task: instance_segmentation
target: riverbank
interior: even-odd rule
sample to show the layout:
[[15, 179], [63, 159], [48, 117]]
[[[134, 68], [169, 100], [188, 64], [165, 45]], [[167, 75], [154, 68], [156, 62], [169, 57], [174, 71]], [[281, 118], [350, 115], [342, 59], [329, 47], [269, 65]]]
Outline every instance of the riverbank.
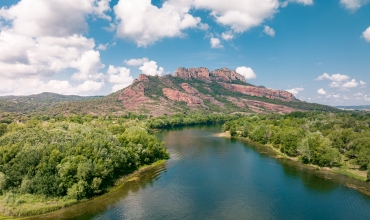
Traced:
[[89, 199], [78, 200], [65, 200], [58, 198], [54, 198], [48, 199], [42, 196], [26, 195], [21, 196], [23, 197], [17, 197], [17, 201], [11, 202], [9, 206], [9, 200], [13, 198], [9, 193], [4, 195], [0, 196], [0, 220], [17, 219], [26, 219], [33, 218], [42, 217], [43, 214], [49, 214], [63, 209], [69, 207], [79, 206], [92, 201], [101, 199], [107, 197], [111, 194], [123, 187], [127, 182], [134, 181], [138, 180], [140, 175], [145, 172], [149, 169], [159, 166], [164, 165], [167, 160], [160, 160], [153, 163], [153, 164], [141, 166], [141, 167], [132, 173], [124, 176], [117, 180], [113, 186], [107, 190], [107, 192], [99, 196], [94, 197]]
[[[291, 157], [283, 153], [277, 148], [274, 147], [270, 144], [264, 145], [254, 142], [247, 138], [239, 137], [234, 137], [249, 145], [254, 146], [260, 153], [264, 153], [274, 158], [279, 159], [287, 159], [298, 163], [308, 168], [315, 169], [315, 170], [327, 172], [328, 171], [346, 176], [366, 183], [367, 177], [367, 171], [362, 171], [347, 162], [346, 162], [340, 167], [335, 167], [331, 168], [327, 167], [322, 167], [312, 164], [305, 164], [299, 161], [299, 157]], [[360, 191], [365, 194], [370, 195], [370, 191], [361, 187], [357, 187], [352, 184], [347, 184], [348, 187], [356, 189]], [[227, 138], [231, 138], [230, 131], [225, 132], [216, 134], [215, 136], [220, 137]], [[262, 150], [261, 147], [267, 148], [271, 151]]]

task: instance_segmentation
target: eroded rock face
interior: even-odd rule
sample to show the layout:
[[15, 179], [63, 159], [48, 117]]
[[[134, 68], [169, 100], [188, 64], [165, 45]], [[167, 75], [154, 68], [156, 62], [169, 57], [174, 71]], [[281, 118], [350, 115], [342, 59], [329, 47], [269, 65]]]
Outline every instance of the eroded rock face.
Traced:
[[134, 87], [129, 87], [123, 90], [123, 92], [119, 95], [118, 99], [122, 101], [123, 106], [128, 109], [130, 109], [139, 106], [143, 103], [145, 103], [150, 101], [152, 100], [145, 96], [145, 87], [143, 83], [139, 83]]
[[245, 77], [237, 73], [236, 71], [225, 68], [218, 69], [212, 72], [210, 72], [207, 68], [202, 67], [198, 68], [178, 68], [173, 76], [178, 77], [188, 80], [195, 79], [206, 81], [210, 81], [212, 80], [220, 82], [230, 82], [234, 80], [238, 80], [246, 82], [245, 81]]
[[183, 83], [180, 85], [187, 93], [192, 94], [194, 95], [199, 93], [200, 92], [196, 89], [192, 87], [188, 84], [187, 83]]
[[276, 99], [284, 101], [291, 101], [296, 100], [293, 94], [290, 93], [286, 91], [278, 90], [267, 89], [262, 87], [247, 86], [235, 84], [224, 83], [220, 82], [219, 84], [223, 86], [225, 88], [231, 91], [240, 93], [253, 96], [261, 97], [265, 97], [269, 99]]
[[182, 68], [178, 68], [174, 74], [175, 77], [179, 77], [187, 80], [192, 79], [207, 80], [205, 81], [210, 80], [210, 74], [209, 69], [205, 68], [206, 67], [194, 68], [184, 68], [180, 67]]
[[163, 88], [162, 90], [164, 95], [171, 100], [176, 101], [183, 101], [189, 104], [204, 105], [203, 100], [195, 96], [185, 93], [168, 88]]
[[236, 71], [227, 69], [228, 68], [220, 68], [222, 69], [218, 69], [212, 72], [211, 73], [211, 77], [214, 78], [215, 81], [222, 82], [230, 82], [235, 80], [239, 80], [244, 82], [246, 81], [245, 77], [237, 73]]

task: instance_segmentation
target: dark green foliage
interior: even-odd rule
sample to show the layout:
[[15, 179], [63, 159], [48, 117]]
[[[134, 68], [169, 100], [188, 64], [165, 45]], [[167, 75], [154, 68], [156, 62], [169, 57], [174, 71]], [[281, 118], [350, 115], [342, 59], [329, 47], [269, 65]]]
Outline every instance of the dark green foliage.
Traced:
[[370, 115], [363, 113], [331, 113], [309, 112], [295, 112], [283, 116], [275, 114], [265, 115], [254, 115], [231, 121], [226, 122], [223, 126], [224, 131], [231, 130], [235, 131], [236, 135], [249, 138], [251, 140], [263, 144], [270, 144], [289, 156], [295, 157], [299, 156], [302, 162], [315, 164], [321, 166], [340, 166], [345, 156], [352, 163], [359, 166], [362, 169], [366, 169], [370, 163]]
[[[45, 126], [39, 121], [34, 119], [28, 121], [23, 125], [12, 124], [7, 135], [0, 138], [0, 192], [26, 193], [57, 197], [67, 196], [76, 199], [86, 198], [103, 192], [118, 178], [135, 170], [140, 166], [153, 163], [158, 160], [169, 158], [164, 143], [160, 143], [155, 137], [149, 134], [145, 128], [136, 126], [126, 126], [122, 124], [108, 126], [110, 129], [105, 129], [111, 122], [102, 120], [94, 121], [95, 127], [87, 124], [81, 125], [82, 121], [89, 120], [84, 117], [72, 117], [70, 122], [49, 123]], [[137, 121], [129, 122], [134, 125], [138, 125]], [[114, 134], [119, 134], [117, 138]]]

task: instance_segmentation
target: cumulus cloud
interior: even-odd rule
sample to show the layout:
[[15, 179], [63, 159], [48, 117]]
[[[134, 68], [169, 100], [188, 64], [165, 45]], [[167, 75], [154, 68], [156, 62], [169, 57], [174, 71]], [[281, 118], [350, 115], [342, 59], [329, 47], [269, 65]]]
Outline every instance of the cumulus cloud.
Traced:
[[236, 68], [236, 72], [242, 75], [246, 78], [246, 80], [254, 79], [257, 78], [257, 77], [252, 68], [243, 66]]
[[161, 76], [164, 72], [164, 68], [162, 67], [158, 67], [157, 63], [154, 61], [149, 61], [149, 62], [142, 63], [144, 64], [139, 68], [141, 70], [143, 74], [154, 76], [156, 75]]
[[354, 88], [358, 86], [358, 84], [355, 79], [351, 79], [353, 80], [347, 82], [342, 85], [342, 88], [346, 88], [346, 89], [350, 88]]
[[44, 82], [38, 78], [32, 77], [23, 78], [23, 77], [15, 79], [4, 78], [0, 77], [0, 81], [2, 82], [2, 86], [0, 88], [0, 95], [23, 95], [38, 94], [44, 92], [50, 92], [68, 95], [76, 94], [83, 95], [94, 95], [95, 92], [98, 91], [104, 87], [104, 81], [96, 81], [88, 80], [80, 84], [73, 86], [69, 81], [65, 80], [51, 80]]
[[234, 36], [232, 32], [223, 32], [221, 36], [223, 40], [227, 40], [225, 41], [231, 40], [235, 37]]
[[348, 80], [350, 77], [346, 75], [344, 75], [337, 73], [339, 74], [334, 74], [330, 76], [329, 74], [325, 73], [324, 74], [320, 76], [315, 80], [322, 80], [326, 79], [337, 82], [340, 82]]
[[322, 88], [321, 88], [316, 92], [321, 95], [325, 95], [326, 93], [326, 91]]
[[331, 82], [329, 86], [332, 88], [337, 88], [341, 86], [341, 83], [339, 82], [333, 81], [332, 84]]
[[368, 42], [370, 42], [370, 26], [362, 33], [362, 37]]
[[340, 3], [348, 9], [351, 10], [356, 10], [366, 4], [370, 2], [370, 0], [340, 0]]
[[87, 31], [88, 27], [85, 19], [87, 15], [95, 15], [102, 18], [111, 19], [104, 13], [109, 10], [109, 4], [110, 0], [79, 0], [77, 5], [75, 0], [55, 0], [51, 1], [29, 0], [22, 0], [9, 8], [3, 7], [0, 10], [0, 17], [1, 17], [11, 22], [14, 33], [32, 37], [49, 36], [62, 37], [72, 35], [76, 33], [82, 34]]
[[272, 37], [276, 36], [275, 35], [275, 30], [272, 28], [266, 25], [264, 27], [264, 31], [263, 32], [268, 35]]
[[212, 48], [223, 48], [223, 44], [222, 46], [221, 42], [219, 38], [215, 38], [214, 37], [210, 38], [211, 49]]
[[108, 79], [109, 82], [114, 84], [112, 88], [112, 92], [115, 92], [128, 86], [133, 82], [133, 79], [131, 75], [130, 77], [130, 69], [123, 67], [115, 67], [112, 65], [110, 65], [107, 71], [107, 75]]
[[125, 64], [131, 66], [140, 66], [144, 63], [149, 61], [149, 59], [145, 57], [144, 57], [140, 59], [136, 59], [124, 60], [124, 62]]
[[[91, 91], [95, 91], [100, 90], [104, 85], [104, 75], [98, 71], [105, 66], [100, 61], [100, 53], [95, 50], [95, 43], [93, 39], [89, 39], [83, 36], [87, 29], [86, 16], [98, 17], [110, 20], [111, 18], [104, 13], [110, 10], [109, 5], [110, 0], [80, 0], [77, 5], [75, 0], [55, 0], [51, 1], [29, 0], [22, 0], [17, 3], [9, 7], [2, 7], [0, 10], [0, 19], [6, 20], [6, 26], [0, 27], [0, 76], [2, 84], [6, 81], [7, 87], [2, 85], [1, 94], [35, 93], [45, 91], [58, 92], [66, 94], [66, 90], [75, 94], [87, 94]], [[79, 84], [71, 83], [67, 80], [47, 80], [45, 77], [50, 77], [64, 70], [68, 70], [73, 68], [76, 72], [73, 75], [72, 79], [81, 81]], [[40, 79], [44, 77], [44, 82]], [[100, 45], [98, 48], [103, 49]]]
[[104, 50], [102, 51], [106, 50], [109, 44], [99, 44], [97, 47], [98, 50]]
[[120, 0], [114, 8], [114, 11], [119, 22], [117, 28], [117, 37], [134, 40], [139, 47], [145, 47], [165, 37], [176, 37], [183, 36], [183, 30], [190, 28], [197, 28], [201, 23], [201, 19], [198, 17], [194, 17], [188, 13], [190, 12], [191, 6], [188, 1], [165, 1], [162, 6], [159, 8], [151, 4], [151, 0]]
[[293, 94], [293, 95], [297, 95], [299, 92], [304, 91], [304, 88], [292, 88], [294, 89], [285, 90], [287, 91]]

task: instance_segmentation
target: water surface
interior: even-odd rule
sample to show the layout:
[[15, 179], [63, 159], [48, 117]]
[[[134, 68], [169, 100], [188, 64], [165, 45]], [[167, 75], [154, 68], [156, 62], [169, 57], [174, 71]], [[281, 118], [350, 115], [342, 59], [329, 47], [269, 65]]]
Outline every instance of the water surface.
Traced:
[[129, 182], [118, 191], [101, 198], [45, 216], [42, 218], [96, 219], [265, 219], [370, 219], [370, 197], [350, 188], [344, 186], [344, 182], [350, 182], [368, 187], [368, 185], [355, 180], [349, 179], [341, 175], [321, 173], [304, 167], [291, 161], [281, 159], [277, 160], [265, 154], [258, 153], [265, 150], [249, 146], [239, 141], [222, 138], [213, 136], [221, 131], [220, 125], [219, 126], [196, 127], [165, 131], [156, 135], [165, 142], [172, 157], [165, 164], [151, 169], [142, 174], [138, 180]]

